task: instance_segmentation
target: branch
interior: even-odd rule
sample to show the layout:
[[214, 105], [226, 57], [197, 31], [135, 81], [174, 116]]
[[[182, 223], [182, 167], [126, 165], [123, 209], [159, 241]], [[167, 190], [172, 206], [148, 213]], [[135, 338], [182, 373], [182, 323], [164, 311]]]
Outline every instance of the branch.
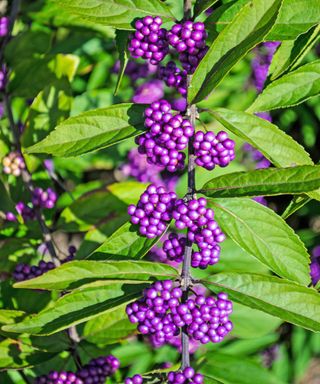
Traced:
[[[191, 265], [192, 247], [192, 243], [189, 239], [187, 234], [187, 239], [181, 275], [182, 287], [183, 292], [182, 301], [184, 304], [188, 299], [189, 291], [192, 283], [192, 279], [190, 271]], [[187, 199], [191, 200], [194, 196], [196, 190], [195, 185], [195, 158], [193, 146], [193, 137], [190, 137], [188, 144], [188, 184]], [[190, 366], [189, 341], [189, 337], [187, 331], [187, 326], [182, 327], [182, 334], [181, 338], [182, 344], [182, 361], [181, 368], [184, 369], [185, 367]], [[188, 116], [193, 127], [195, 128], [197, 110], [195, 105], [188, 105], [187, 112]], [[191, 0], [184, 0], [184, 19], [191, 19], [191, 9], [192, 7]], [[187, 87], [189, 88], [192, 76], [188, 74], [187, 81]]]

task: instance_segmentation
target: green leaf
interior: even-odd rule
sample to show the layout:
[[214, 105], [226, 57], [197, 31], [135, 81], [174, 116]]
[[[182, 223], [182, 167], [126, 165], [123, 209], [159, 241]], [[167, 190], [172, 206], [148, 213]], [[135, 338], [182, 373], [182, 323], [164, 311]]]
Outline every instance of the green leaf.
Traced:
[[86, 321], [103, 314], [112, 313], [118, 309], [118, 307], [135, 299], [140, 296], [142, 291], [147, 286], [144, 284], [131, 284], [110, 282], [106, 282], [105, 285], [99, 285], [83, 289], [76, 290], [69, 294], [65, 295], [56, 301], [54, 306], [48, 308], [35, 315], [29, 317], [20, 323], [13, 325], [4, 326], [2, 329], [6, 331], [18, 333], [25, 333], [41, 335], [48, 335], [60, 331], [69, 327]]
[[257, 309], [270, 314], [291, 323], [316, 332], [320, 332], [320, 314], [319, 310], [320, 300], [320, 296], [315, 289], [302, 286], [296, 283], [292, 282], [272, 276], [244, 273], [224, 273], [214, 275], [207, 280], [202, 282], [210, 289], [216, 292], [224, 291], [230, 295], [230, 299], [252, 308]]
[[120, 66], [118, 76], [118, 78], [114, 93], [115, 95], [118, 93], [121, 83], [127, 64], [129, 60], [129, 55], [127, 47], [128, 43], [129, 32], [120, 30], [116, 30], [116, 44], [119, 55]]
[[36, 278], [16, 283], [14, 287], [18, 288], [37, 289], [60, 290], [69, 290], [94, 281], [99, 279], [112, 280], [139, 280], [146, 281], [153, 277], [159, 279], [167, 279], [176, 277], [178, 273], [176, 269], [165, 264], [142, 261], [70, 261]]
[[111, 313], [103, 315], [91, 320], [86, 323], [82, 334], [82, 338], [92, 343], [102, 345], [112, 344], [120, 341], [120, 340], [125, 338], [132, 333], [136, 329], [136, 325], [131, 323], [130, 322], [125, 311], [126, 303], [125, 305], [119, 306], [117, 310]]
[[274, 27], [268, 35], [266, 40], [290, 40], [294, 39], [301, 34], [307, 32], [313, 25], [319, 24], [320, 18], [320, 9], [318, 0], [308, 0], [308, 4], [303, 0], [283, 0], [283, 5], [280, 10], [278, 18]]
[[190, 88], [188, 92], [188, 98], [189, 102], [195, 103], [204, 99], [220, 82], [240, 59], [251, 49], [257, 44], [262, 41], [266, 34], [269, 32], [275, 21], [281, 4], [281, 0], [255, 0], [245, 5], [230, 24], [220, 33], [201, 62], [193, 75]]
[[253, 377], [255, 381], [260, 384], [284, 384], [283, 382], [263, 367], [253, 360], [244, 357], [232, 356], [232, 355], [215, 352], [212, 352], [207, 355], [207, 360], [201, 371], [207, 376], [217, 379], [226, 384], [252, 384]]
[[287, 168], [277, 168], [263, 169], [247, 172], [237, 172], [225, 175], [212, 179], [204, 185], [199, 192], [208, 197], [240, 197], [261, 196], [263, 195], [268, 196], [286, 194], [297, 194], [314, 190], [320, 187], [320, 166], [307, 166], [302, 166]]
[[56, 80], [41, 91], [33, 101], [30, 107], [27, 123], [22, 135], [21, 140], [24, 147], [30, 146], [44, 138], [58, 124], [65, 120], [69, 115], [72, 103], [72, 94], [70, 85], [66, 78], [62, 78]]
[[212, 6], [219, 0], [196, 0], [196, 2], [194, 6], [194, 18], [195, 18]]
[[290, 202], [281, 216], [282, 216], [282, 218], [286, 220], [289, 217], [294, 213], [301, 208], [306, 204], [312, 200], [311, 198], [304, 196], [295, 196]]
[[76, 156], [113, 145], [119, 142], [142, 133], [143, 129], [143, 113], [146, 106], [128, 103], [115, 105], [110, 107], [93, 110], [68, 119], [58, 126], [42, 141], [26, 149], [26, 153], [48, 153], [57, 156], [67, 157], [72, 156]]
[[95, 252], [88, 257], [89, 259], [102, 260], [109, 258], [129, 257], [135, 259], [142, 258], [159, 240], [159, 238], [149, 239], [139, 234], [138, 227], [128, 222], [119, 227], [99, 248], [97, 248]]
[[208, 112], [223, 125], [233, 133], [243, 139], [262, 152], [264, 156], [270, 160], [276, 167], [289, 167], [299, 165], [314, 165], [309, 155], [302, 146], [281, 130], [275, 125], [265, 120], [253, 115], [244, 112], [234, 111], [222, 108], [218, 108]]
[[309, 256], [305, 247], [301, 240], [279, 215], [270, 209], [250, 199], [242, 198], [235, 198], [231, 199], [219, 199], [209, 200], [210, 205], [214, 210], [216, 214], [216, 218], [224, 233], [250, 254], [254, 256], [278, 275], [300, 283], [306, 285], [310, 284], [309, 265]]
[[57, 3], [63, 10], [67, 10], [71, 14], [77, 15], [84, 19], [94, 23], [111, 26], [120, 29], [130, 30], [133, 29], [132, 22], [137, 18], [141, 18], [148, 15], [159, 16], [166, 18], [173, 18], [167, 6], [159, 0], [111, 0], [107, 2], [102, 2], [98, 0], [92, 0], [88, 1], [84, 0], [58, 0]]
[[319, 34], [320, 26], [315, 26], [305, 33], [299, 36], [294, 40], [283, 41], [275, 53], [272, 59], [272, 62], [269, 69], [269, 73], [271, 74], [270, 79], [272, 81], [280, 77], [283, 73], [294, 69], [302, 60], [318, 40], [320, 36]]
[[280, 78], [274, 81], [267, 86], [248, 109], [248, 112], [252, 112], [267, 111], [279, 108], [283, 108], [299, 104], [312, 97], [317, 96], [320, 92], [320, 59], [300, 67], [296, 70], [284, 75]]
[[53, 353], [50, 353], [33, 347], [33, 346], [26, 344], [21, 341], [7, 338], [7, 339], [0, 341], [0, 369], [10, 369], [25, 368], [34, 366], [42, 363], [52, 358], [57, 354]]
[[250, 339], [255, 339], [269, 334], [274, 331], [281, 324], [281, 320], [268, 314], [264, 312], [247, 307], [237, 303], [234, 303], [233, 308], [233, 312], [231, 316], [232, 321], [234, 326], [232, 333], [232, 335], [239, 338]]
[[24, 311], [14, 310], [5, 309], [1, 309], [0, 312], [0, 324], [11, 324], [16, 322], [25, 316], [25, 312]]

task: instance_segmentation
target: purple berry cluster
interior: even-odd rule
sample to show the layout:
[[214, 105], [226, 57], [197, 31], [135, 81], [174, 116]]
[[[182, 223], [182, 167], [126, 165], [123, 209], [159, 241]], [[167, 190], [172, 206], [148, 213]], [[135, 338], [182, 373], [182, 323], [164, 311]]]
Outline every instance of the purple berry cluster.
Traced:
[[0, 90], [4, 90], [6, 86], [7, 76], [7, 71], [5, 65], [2, 65], [2, 67], [0, 67]]
[[54, 207], [57, 199], [57, 194], [50, 188], [46, 189], [48, 190], [44, 190], [41, 188], [35, 188], [32, 195], [32, 203], [34, 207], [44, 208], [51, 209]]
[[163, 281], [157, 281], [148, 288], [144, 290], [142, 298], [128, 305], [126, 309], [126, 312], [131, 323], [137, 323], [139, 332], [145, 335], [153, 335], [154, 340], [159, 344], [163, 344], [170, 341], [173, 336], [177, 336], [180, 332], [178, 327], [174, 324], [173, 315], [179, 305], [179, 300], [182, 296], [182, 292], [181, 288], [175, 286], [171, 280], [167, 280]]
[[72, 372], [63, 371], [63, 372], [52, 371], [47, 375], [43, 375], [35, 379], [35, 384], [86, 384], [79, 378], [78, 378], [76, 374]]
[[310, 268], [310, 272], [312, 283], [315, 286], [320, 280], [320, 246], [316, 246], [312, 251], [312, 254]]
[[159, 70], [159, 77], [165, 82], [167, 86], [176, 88], [179, 93], [183, 96], [186, 96], [187, 92], [187, 72], [184, 70], [182, 70], [178, 67], [176, 65], [173, 61], [169, 61], [166, 66], [161, 66]]
[[166, 37], [166, 30], [163, 28], [161, 28], [162, 23], [162, 19], [158, 17], [147, 16], [142, 19], [137, 20], [135, 24], [136, 31], [131, 35], [128, 48], [133, 58], [142, 58], [148, 60], [152, 64], [157, 64], [162, 61], [169, 51], [168, 43]]
[[[21, 263], [17, 264], [12, 274], [13, 279], [18, 282], [28, 280], [39, 276], [55, 268], [56, 267], [54, 263], [50, 261], [48, 262], [41, 260], [38, 265], [33, 266], [27, 265], [29, 264]], [[69, 254], [65, 259], [61, 260], [62, 264], [67, 262], [73, 260], [76, 252], [76, 248], [74, 246], [70, 246], [68, 250]]]
[[207, 203], [205, 198], [191, 199], [187, 202], [181, 199], [177, 200], [172, 216], [176, 220], [175, 223], [177, 229], [182, 230], [188, 227], [188, 237], [189, 241], [196, 244], [199, 250], [192, 253], [192, 267], [204, 269], [209, 265], [214, 265], [219, 261], [220, 247], [218, 244], [224, 241], [225, 237], [217, 223], [214, 219], [214, 213], [212, 209], [206, 207]]
[[232, 303], [229, 301], [226, 293], [219, 293], [217, 298], [211, 296], [207, 297], [199, 294], [189, 298], [186, 302], [179, 305], [176, 309], [176, 313], [173, 318], [175, 325], [179, 327], [187, 326], [187, 331], [189, 336], [203, 344], [206, 344], [210, 342], [216, 343], [221, 342], [224, 338], [232, 329], [233, 325], [228, 316], [232, 313]]
[[12, 174], [12, 175], [17, 177], [21, 175], [22, 170], [26, 169], [25, 168], [25, 163], [21, 153], [17, 152], [11, 152], [6, 156], [4, 157], [2, 161], [4, 173], [8, 174]]
[[7, 35], [8, 34], [9, 22], [9, 18], [4, 16], [0, 18], [0, 37], [3, 37]]
[[111, 376], [119, 369], [120, 365], [119, 360], [112, 355], [109, 355], [104, 357], [100, 357], [93, 359], [81, 369], [77, 371], [77, 376], [82, 380], [83, 384], [104, 384], [107, 377]]
[[47, 375], [43, 375], [35, 379], [35, 384], [104, 384], [107, 377], [111, 376], [120, 368], [120, 363], [118, 359], [111, 355], [104, 357], [100, 357], [93, 359], [87, 364], [77, 371], [76, 373], [63, 371], [63, 372], [52, 371]]
[[216, 135], [210, 131], [205, 133], [201, 131], [197, 131], [195, 135], [193, 146], [195, 150], [196, 160], [196, 164], [208, 170], [213, 170], [216, 166], [225, 167], [235, 158], [235, 154], [234, 149], [235, 145], [234, 141], [229, 138], [227, 133], [223, 131], [218, 132]]
[[168, 238], [168, 239], [164, 241], [163, 246], [163, 251], [166, 253], [168, 260], [173, 261], [177, 263], [181, 263], [183, 260], [186, 242], [186, 238], [175, 233], [171, 233]]
[[246, 154], [250, 159], [252, 161], [255, 163], [255, 169], [258, 169], [269, 168], [271, 164], [269, 160], [265, 158], [263, 154], [259, 151], [252, 147], [249, 143], [246, 143], [243, 145], [243, 149]]
[[165, 99], [151, 104], [145, 111], [145, 125], [148, 130], [146, 133], [136, 138], [136, 142], [139, 146], [139, 153], [147, 155], [147, 161], [151, 164], [164, 167], [171, 173], [184, 168], [185, 155], [182, 151], [187, 147], [189, 138], [194, 134], [194, 129], [188, 119], [183, 118], [181, 114], [173, 115], [171, 112], [171, 105]]
[[125, 379], [124, 384], [141, 384], [143, 383], [143, 379], [141, 375], [140, 375], [137, 374], [130, 378], [131, 377], [129, 377]]
[[205, 25], [201, 22], [186, 21], [183, 23], [175, 24], [169, 32], [168, 31], [167, 38], [169, 43], [179, 54], [179, 59], [184, 69], [189, 73], [193, 73], [201, 60], [205, 55], [208, 49], [206, 45], [207, 32], [205, 30]]
[[172, 218], [172, 213], [177, 195], [173, 192], [166, 192], [166, 190], [163, 186], [158, 187], [152, 184], [147, 187], [145, 192], [140, 197], [140, 199], [137, 205], [129, 205], [128, 209], [128, 213], [131, 217], [131, 224], [139, 224], [139, 230], [140, 234], [149, 238], [154, 238], [161, 235]]
[[162, 81], [157, 79], [153, 79], [146, 82], [138, 87], [135, 91], [135, 93], [132, 99], [133, 102], [137, 104], [149, 104], [153, 102], [159, 101], [164, 95], [164, 85]]
[[[34, 220], [35, 218], [35, 213], [34, 209], [27, 205], [23, 202], [18, 202], [15, 207], [16, 210], [18, 214], [22, 217], [23, 221]], [[17, 219], [16, 215], [12, 212], [7, 212], [6, 215], [6, 220], [13, 222], [18, 220]]]
[[169, 372], [168, 377], [168, 383], [171, 384], [203, 384], [204, 382], [203, 374], [202, 376], [200, 373], [196, 373], [192, 367], [187, 367], [180, 371], [175, 372], [173, 371]]

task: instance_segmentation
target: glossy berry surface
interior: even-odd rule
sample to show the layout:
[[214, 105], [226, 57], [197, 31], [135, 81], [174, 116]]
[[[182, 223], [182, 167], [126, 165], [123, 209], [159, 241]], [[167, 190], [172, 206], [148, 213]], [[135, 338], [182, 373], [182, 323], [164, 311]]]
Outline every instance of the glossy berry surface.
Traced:
[[183, 23], [175, 24], [167, 34], [168, 41], [171, 46], [175, 48], [179, 55], [179, 59], [184, 69], [189, 73], [193, 73], [197, 67], [199, 63], [206, 53], [208, 49], [206, 45], [207, 32], [205, 31], [205, 27], [203, 23], [199, 22], [186, 21]]
[[216, 166], [225, 167], [235, 158], [235, 153], [234, 149], [235, 145], [234, 141], [229, 138], [227, 132], [221, 131], [216, 135], [210, 131], [205, 133], [201, 131], [197, 131], [195, 135], [193, 146], [195, 151], [196, 159], [196, 164], [208, 170], [213, 170]]
[[140, 199], [137, 205], [129, 205], [128, 209], [128, 213], [131, 217], [131, 224], [139, 224], [139, 230], [140, 234], [149, 238], [153, 238], [161, 235], [164, 231], [168, 223], [172, 218], [172, 212], [176, 198], [176, 194], [173, 192], [167, 192], [163, 186], [158, 187], [152, 184], [151, 183], [140, 197]]
[[168, 87], [172, 87], [176, 89], [181, 95], [185, 96], [187, 93], [187, 72], [184, 70], [182, 70], [178, 67], [176, 65], [173, 61], [169, 61], [166, 66], [161, 66], [159, 70], [159, 77], [165, 82]]
[[9, 26], [9, 18], [4, 16], [2, 17], [0, 17], [0, 37], [3, 37], [7, 35]]
[[32, 203], [34, 207], [44, 208], [51, 209], [54, 207], [57, 199], [57, 194], [50, 188], [46, 189], [48, 190], [44, 190], [41, 188], [35, 188], [32, 195]]
[[137, 374], [130, 378], [126, 378], [124, 382], [124, 384], [141, 384], [143, 383], [143, 379], [142, 376], [141, 376]]
[[64, 372], [52, 371], [47, 375], [43, 375], [35, 379], [35, 384], [86, 384], [79, 378], [78, 378], [76, 374], [72, 372], [62, 371]]
[[184, 168], [185, 154], [182, 152], [187, 146], [189, 138], [194, 134], [194, 129], [188, 119], [183, 118], [180, 114], [172, 115], [171, 105], [165, 99], [151, 104], [145, 111], [145, 127], [148, 129], [146, 133], [136, 138], [136, 142], [139, 146], [139, 153], [146, 155], [148, 163], [163, 167], [171, 173]]
[[164, 241], [163, 246], [163, 251], [166, 253], [168, 260], [174, 261], [177, 263], [181, 263], [183, 260], [184, 253], [186, 242], [186, 238], [179, 235], [175, 233], [171, 233], [168, 238], [168, 239]]
[[136, 31], [131, 35], [128, 48], [133, 58], [142, 58], [149, 61], [152, 64], [157, 64], [162, 61], [167, 54], [169, 50], [168, 45], [166, 38], [166, 30], [161, 27], [162, 23], [162, 19], [158, 16], [153, 18], [152, 16], [147, 16], [142, 19], [136, 20], [135, 25]]
[[137, 328], [139, 332], [145, 335], [152, 335], [156, 343], [163, 344], [169, 341], [173, 336], [177, 336], [180, 332], [179, 328], [173, 323], [173, 313], [175, 312], [175, 308], [179, 305], [182, 294], [181, 288], [175, 286], [171, 280], [167, 280], [156, 282], [144, 290], [142, 298], [128, 305], [126, 309], [126, 312], [131, 323], [139, 324]]
[[180, 371], [175, 372], [173, 371], [169, 372], [168, 377], [168, 383], [171, 384], [202, 384], [204, 383], [204, 379], [202, 375], [198, 373], [196, 373], [192, 367], [187, 367]]
[[207, 203], [206, 198], [201, 198], [197, 199], [193, 199], [187, 202], [181, 199], [177, 200], [172, 216], [175, 220], [175, 225], [180, 231], [188, 227], [188, 239], [198, 247], [198, 252], [194, 251], [192, 254], [192, 259], [191, 263], [192, 267], [196, 268], [198, 267], [203, 269], [210, 265], [214, 265], [219, 261], [220, 247], [218, 244], [224, 241], [225, 236], [214, 219], [214, 213], [212, 209], [206, 207]]

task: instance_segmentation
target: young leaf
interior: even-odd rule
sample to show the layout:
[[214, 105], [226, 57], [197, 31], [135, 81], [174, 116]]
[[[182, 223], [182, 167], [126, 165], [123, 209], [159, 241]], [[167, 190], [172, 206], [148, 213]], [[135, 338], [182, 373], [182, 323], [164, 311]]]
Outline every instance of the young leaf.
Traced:
[[125, 305], [119, 306], [117, 310], [111, 313], [105, 314], [107, 315], [102, 315], [89, 321], [85, 324], [84, 329], [82, 334], [82, 338], [92, 343], [102, 345], [112, 344], [117, 342], [125, 338], [132, 333], [136, 329], [136, 325], [131, 323], [130, 322], [125, 311], [126, 303]]
[[274, 27], [268, 35], [266, 40], [270, 41], [277, 40], [290, 40], [294, 39], [301, 34], [306, 32], [313, 26], [319, 23], [320, 17], [320, 9], [318, 0], [308, 0], [308, 4], [303, 0], [283, 0], [283, 5], [280, 10], [278, 18]]
[[166, 279], [176, 277], [178, 273], [176, 269], [170, 266], [165, 264], [142, 261], [71, 261], [60, 266], [36, 278], [16, 283], [14, 286], [18, 288], [58, 290], [70, 290], [98, 279], [103, 280], [138, 280], [146, 281], [153, 277], [160, 279]]
[[89, 2], [82, 0], [58, 0], [58, 4], [63, 10], [67, 10], [71, 14], [77, 15], [84, 19], [94, 23], [111, 26], [120, 29], [130, 30], [133, 29], [132, 24], [133, 20], [137, 18], [141, 18], [148, 15], [159, 16], [166, 18], [173, 18], [167, 6], [159, 0], [133, 0], [129, 1], [125, 0], [113, 0], [105, 2], [102, 2], [98, 0], [92, 0]]
[[194, 18], [195, 18], [212, 6], [219, 0], [196, 0], [196, 2], [194, 6]]
[[252, 308], [260, 310], [282, 319], [286, 321], [316, 332], [320, 332], [320, 313], [318, 309], [320, 305], [320, 297], [315, 289], [302, 286], [296, 283], [292, 282], [272, 276], [244, 273], [224, 273], [211, 276], [210, 278], [203, 282], [209, 289], [215, 292], [224, 291], [230, 295], [230, 299]]
[[238, 61], [251, 49], [257, 44], [262, 41], [266, 34], [269, 32], [275, 21], [281, 4], [281, 0], [254, 0], [244, 6], [235, 18], [219, 35], [210, 47], [208, 52], [200, 63], [193, 76], [188, 94], [188, 101], [195, 103], [204, 99], [220, 82]]
[[267, 196], [283, 194], [297, 194], [314, 190], [320, 187], [320, 166], [307, 166], [302, 166], [287, 168], [275, 168], [263, 169], [247, 172], [237, 172], [214, 178], [205, 184], [199, 192], [208, 197], [242, 197], [259, 196], [263, 195]]
[[272, 59], [272, 62], [269, 69], [269, 73], [271, 74], [270, 78], [271, 82], [281, 76], [285, 72], [290, 71], [297, 67], [302, 60], [318, 40], [320, 36], [320, 25], [316, 25], [318, 26], [313, 27], [305, 33], [299, 36], [294, 40], [283, 41], [275, 53]]
[[55, 302], [55, 305], [46, 309], [35, 315], [29, 317], [20, 323], [4, 326], [2, 329], [6, 331], [18, 333], [27, 333], [41, 335], [48, 335], [62, 330], [91, 319], [100, 315], [110, 313], [117, 311], [118, 307], [133, 300], [141, 295], [142, 290], [146, 287], [146, 284], [140, 284], [114, 283], [106, 282], [106, 285], [100, 285], [76, 290], [69, 294], [63, 296]]
[[89, 255], [88, 259], [100, 260], [104, 260], [110, 258], [128, 257], [136, 259], [142, 258], [154, 245], [158, 242], [159, 238], [149, 239], [139, 234], [137, 227], [129, 222], [127, 222], [119, 228], [98, 248], [97, 248], [93, 254]]
[[26, 153], [48, 153], [57, 156], [67, 157], [72, 156], [76, 156], [113, 145], [119, 142], [142, 133], [144, 128], [143, 125], [143, 113], [146, 106], [128, 103], [115, 105], [110, 107], [93, 110], [68, 119], [58, 126], [42, 141], [26, 149]]
[[320, 92], [320, 59], [300, 67], [298, 69], [288, 73], [268, 85], [248, 109], [248, 112], [252, 112], [267, 111], [279, 108], [283, 108], [299, 104], [312, 97], [317, 96]]
[[300, 283], [306, 285], [310, 284], [309, 265], [309, 256], [305, 247], [301, 240], [285, 222], [284, 220], [273, 211], [250, 199], [242, 198], [234, 198], [232, 199], [219, 199], [209, 200], [211, 206], [214, 210], [216, 214], [216, 218], [224, 233], [237, 243], [237, 244], [259, 260], [273, 271], [280, 276]]
[[285, 384], [270, 372], [264, 368], [255, 361], [245, 357], [231, 356], [233, 355], [219, 353], [215, 351], [210, 353], [206, 356], [207, 360], [204, 364], [201, 370], [205, 376], [220, 380], [224, 383], [251, 384], [253, 379], [260, 384]]
[[306, 204], [312, 200], [310, 197], [304, 196], [295, 196], [291, 201], [281, 216], [285, 220], [294, 213], [301, 208]]
[[289, 167], [299, 165], [314, 165], [309, 155], [302, 146], [281, 130], [275, 125], [263, 119], [245, 112], [234, 111], [222, 108], [218, 108], [208, 112], [214, 117], [223, 125], [233, 133], [246, 141], [259, 150], [277, 167]]
[[118, 74], [118, 78], [116, 86], [114, 93], [115, 95], [118, 93], [120, 86], [126, 67], [129, 60], [127, 47], [128, 43], [129, 32], [120, 30], [116, 30], [116, 44], [119, 55], [119, 60], [120, 64]]

